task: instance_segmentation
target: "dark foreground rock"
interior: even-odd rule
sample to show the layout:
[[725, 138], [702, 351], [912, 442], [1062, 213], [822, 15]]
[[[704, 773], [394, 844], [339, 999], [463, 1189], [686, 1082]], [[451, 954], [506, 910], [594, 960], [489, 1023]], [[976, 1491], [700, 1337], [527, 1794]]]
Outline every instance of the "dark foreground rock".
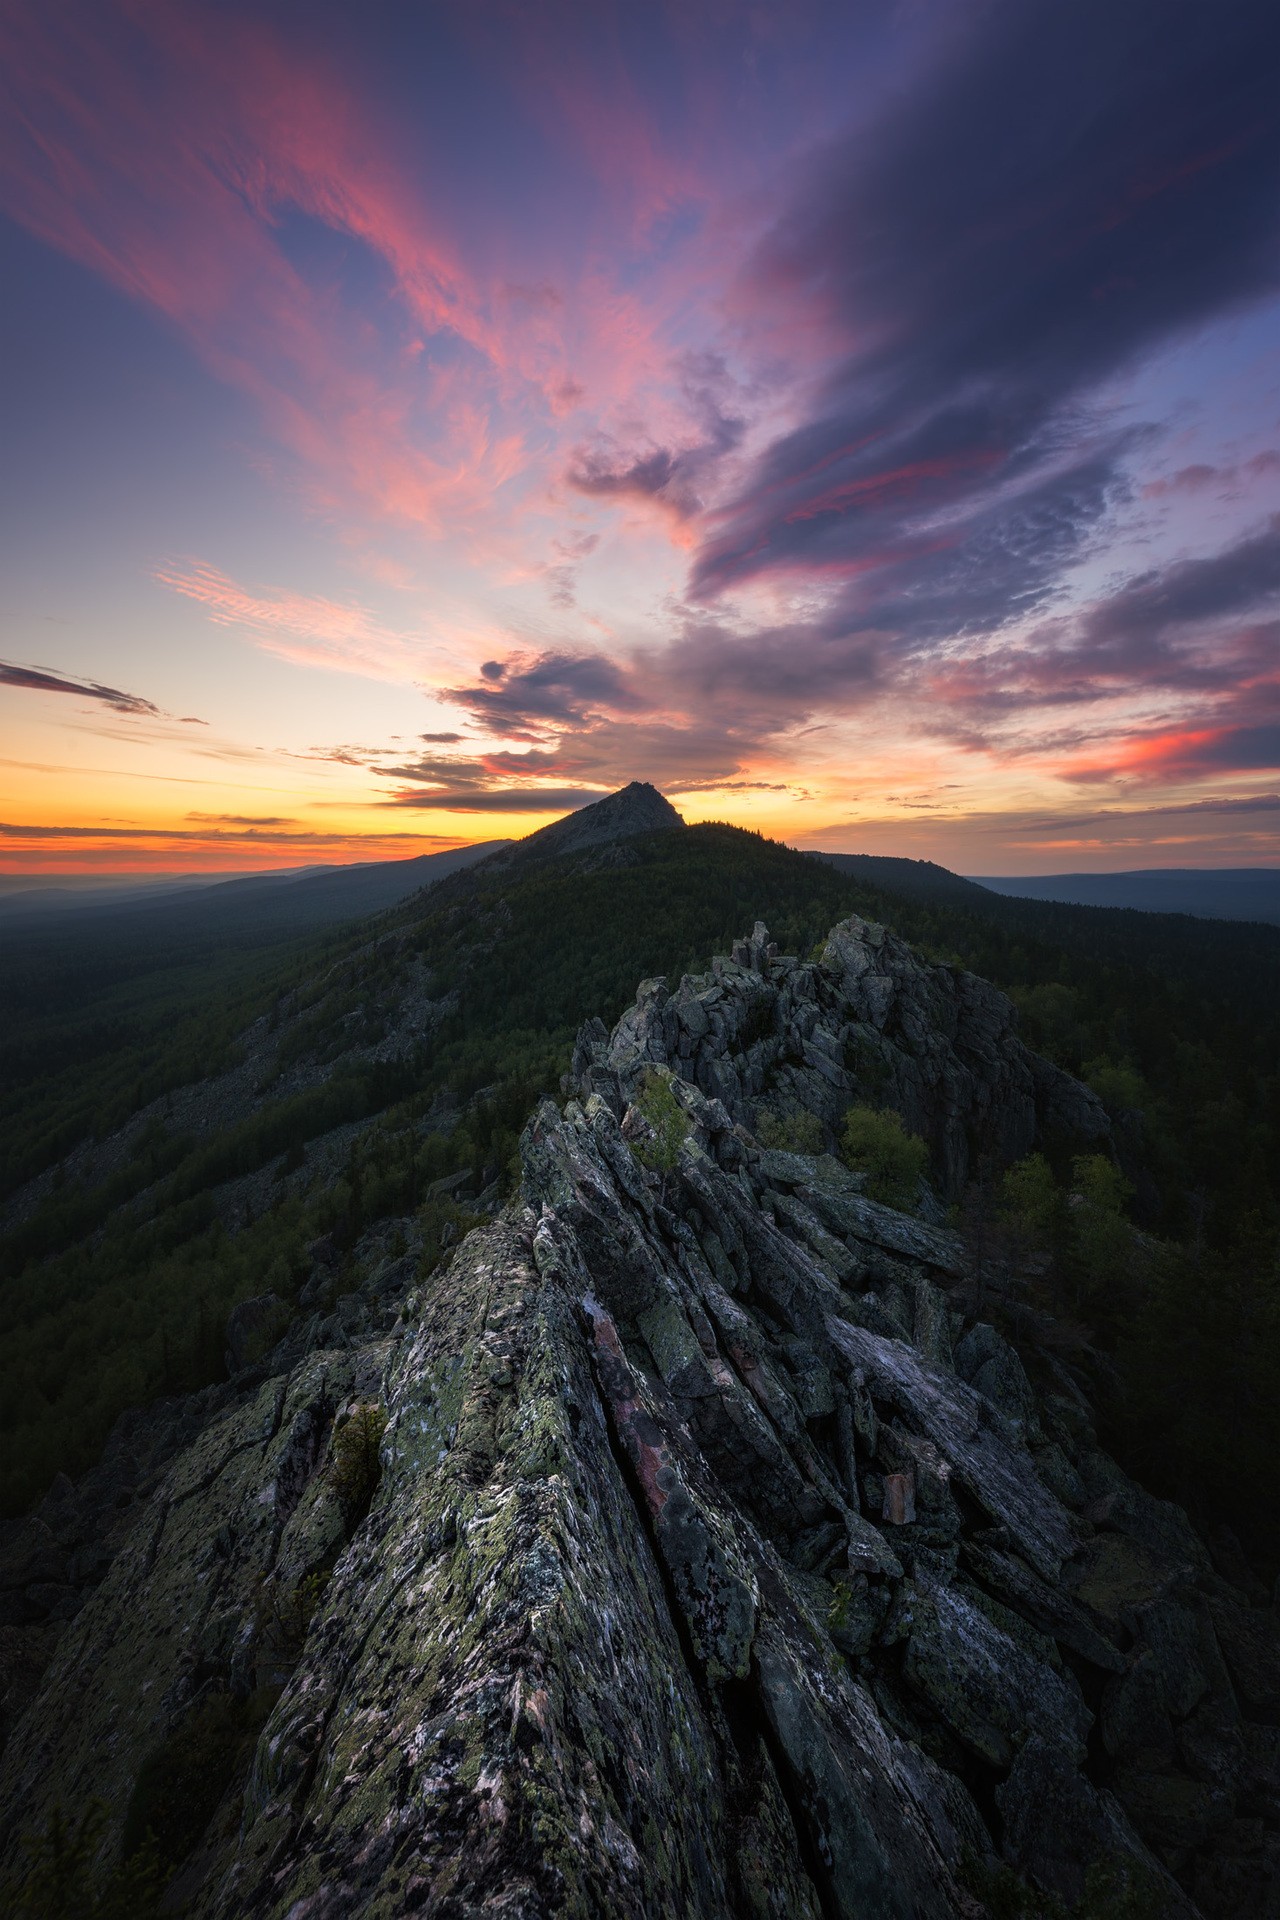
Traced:
[[[544, 1104], [524, 1132], [522, 1193], [399, 1301], [399, 1316], [333, 1348], [331, 1318], [229, 1397], [167, 1463], [99, 1581], [65, 1624], [43, 1684], [7, 1746], [0, 1790], [11, 1841], [100, 1798], [103, 1874], [152, 1826], [170, 1869], [169, 1911], [293, 1920], [403, 1914], [915, 1919], [1014, 1911], [1015, 1890], [1086, 1913], [1274, 1915], [1280, 1840], [1276, 1617], [1221, 1580], [1181, 1512], [1146, 1496], [1099, 1450], [1087, 1406], [1066, 1376], [1034, 1381], [994, 1328], [966, 1317], [963, 1248], [945, 1228], [874, 1205], [831, 1157], [760, 1151], [748, 1127], [739, 1030], [706, 1047], [713, 1012], [769, 990], [773, 1012], [829, 993], [829, 972], [777, 963], [759, 937], [724, 967], [696, 1053], [667, 1044], [670, 997], [651, 987], [614, 1033], [585, 1032], [567, 1105]], [[944, 1048], [890, 1045], [931, 1068], [952, 1107], [968, 1086], [974, 1127], [986, 1109], [973, 1034], [958, 1014]], [[664, 1157], [630, 1100], [659, 1034], [688, 1137]], [[1038, 1076], [1008, 1023], [986, 1066], [1027, 1091], [1017, 1147], [1035, 1138], [1037, 1084], [1087, 1118], [1088, 1100]], [[882, 974], [905, 1005], [925, 989], [893, 955]], [[1103, 1882], [1130, 1908], [1097, 1905]], [[853, 953], [848, 927], [827, 951]]]

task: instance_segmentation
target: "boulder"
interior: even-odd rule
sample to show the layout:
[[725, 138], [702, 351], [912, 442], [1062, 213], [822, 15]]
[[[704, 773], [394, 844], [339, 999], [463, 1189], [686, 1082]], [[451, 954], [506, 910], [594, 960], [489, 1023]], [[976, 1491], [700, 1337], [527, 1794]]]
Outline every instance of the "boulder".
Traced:
[[910, 1627], [903, 1655], [902, 1676], [917, 1695], [980, 1760], [1003, 1770], [1011, 1764], [1018, 1744], [1029, 1730], [1061, 1741], [1077, 1760], [1083, 1758], [1091, 1717], [1075, 1683], [1029, 1652], [992, 1622], [985, 1611], [960, 1589], [935, 1586], [914, 1594], [910, 1604]]
[[1270, 1723], [1280, 1723], [1280, 1621], [1273, 1609], [1251, 1608], [1241, 1604], [1229, 1594], [1216, 1589], [1209, 1594], [1209, 1607], [1218, 1643], [1243, 1706], [1252, 1717]]
[[1022, 1746], [1007, 1780], [996, 1788], [995, 1798], [1003, 1821], [1003, 1853], [1037, 1888], [1074, 1906], [1083, 1899], [1090, 1869], [1115, 1869], [1133, 1889], [1138, 1912], [1146, 1906], [1165, 1920], [1195, 1920], [1195, 1909], [1147, 1847], [1112, 1794], [1095, 1789], [1078, 1771], [1069, 1752], [1051, 1738], [1033, 1732]]

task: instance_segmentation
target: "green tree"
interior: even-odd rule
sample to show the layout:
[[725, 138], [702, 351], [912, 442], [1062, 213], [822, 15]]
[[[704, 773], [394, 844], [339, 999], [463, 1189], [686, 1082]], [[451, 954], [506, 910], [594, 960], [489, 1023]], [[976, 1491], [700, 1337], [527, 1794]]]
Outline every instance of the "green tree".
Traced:
[[1127, 1289], [1134, 1278], [1134, 1233], [1124, 1211], [1133, 1189], [1109, 1158], [1097, 1154], [1077, 1157], [1072, 1164], [1072, 1187], [1068, 1207], [1071, 1236], [1070, 1255], [1077, 1311], [1091, 1301], [1113, 1310], [1117, 1303], [1112, 1296]]
[[386, 1411], [374, 1401], [356, 1404], [347, 1417], [337, 1425], [333, 1436], [331, 1476], [349, 1526], [354, 1529], [368, 1512], [381, 1477], [380, 1446], [387, 1423]]
[[652, 1136], [635, 1141], [633, 1151], [642, 1164], [666, 1177], [677, 1166], [681, 1149], [690, 1132], [690, 1121], [672, 1091], [669, 1076], [654, 1069], [646, 1078], [635, 1103], [637, 1109], [652, 1130]]
[[1085, 1063], [1082, 1076], [1099, 1096], [1110, 1113], [1145, 1110], [1150, 1100], [1150, 1090], [1140, 1072], [1130, 1063], [1115, 1064], [1106, 1054]]
[[1062, 1211], [1062, 1198], [1049, 1163], [1043, 1154], [1035, 1152], [1006, 1171], [1000, 1183], [999, 1210], [1003, 1219], [1032, 1249], [1048, 1251], [1059, 1231]]
[[850, 1169], [868, 1174], [868, 1197], [890, 1206], [906, 1209], [913, 1205], [919, 1184], [928, 1166], [928, 1148], [923, 1139], [908, 1132], [901, 1118], [894, 1110], [855, 1106], [846, 1112], [841, 1138], [841, 1153]]

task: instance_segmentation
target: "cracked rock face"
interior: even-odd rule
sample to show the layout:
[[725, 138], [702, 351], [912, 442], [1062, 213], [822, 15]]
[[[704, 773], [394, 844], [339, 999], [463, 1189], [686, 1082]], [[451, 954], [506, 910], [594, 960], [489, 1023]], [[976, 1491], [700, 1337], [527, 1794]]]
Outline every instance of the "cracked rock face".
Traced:
[[[212, 1695], [257, 1704], [258, 1715], [174, 1887], [207, 1920], [510, 1915], [981, 1919], [968, 1863], [1002, 1864], [1041, 1893], [1077, 1902], [1094, 1867], [1138, 1878], [1164, 1915], [1273, 1913], [1280, 1811], [1275, 1618], [1220, 1581], [1180, 1511], [1150, 1499], [1099, 1452], [1086, 1405], [1067, 1385], [1037, 1385], [993, 1327], [970, 1324], [958, 1302], [965, 1253], [948, 1230], [874, 1204], [830, 1156], [762, 1152], [751, 1137], [734, 1008], [767, 1000], [777, 1039], [804, 1005], [840, 1032], [853, 1005], [881, 1010], [890, 1047], [930, 1007], [951, 1026], [904, 1059], [935, 1064], [948, 1100], [1024, 1076], [1034, 1126], [1036, 1071], [977, 987], [940, 987], [894, 942], [846, 922], [819, 969], [776, 961], [761, 930], [708, 986], [648, 987], [614, 1033], [584, 1031], [568, 1104], [544, 1103], [524, 1131], [522, 1193], [404, 1299], [395, 1329], [341, 1353], [315, 1352], [218, 1417], [173, 1461], [104, 1578], [65, 1631], [41, 1692], [8, 1746], [0, 1793], [13, 1835], [99, 1793], [107, 1800], [104, 1867], [124, 1845], [138, 1775]], [[363, 1520], [340, 1509], [333, 1466], [341, 1420], [375, 1401], [385, 1414], [379, 1483]], [[671, 1065], [689, 1134], [664, 1173], [643, 1165], [644, 1120], [626, 1103], [645, 1062]], [[992, 1077], [978, 1082], [965, 1006], [985, 1005]], [[290, 1595], [315, 1599], [293, 1637], [280, 1629]]]
[[580, 1035], [573, 1071], [586, 1086], [600, 1091], [619, 1116], [647, 1067], [666, 1066], [723, 1106], [731, 1119], [752, 1127], [759, 1110], [802, 1108], [835, 1127], [850, 1104], [869, 1097], [900, 1112], [908, 1128], [928, 1140], [944, 1197], [958, 1198], [967, 1183], [975, 1143], [1003, 1165], [1025, 1156], [1045, 1136], [1096, 1144], [1110, 1139], [1110, 1123], [1095, 1093], [1032, 1052], [1018, 1038], [1013, 1004], [997, 988], [960, 968], [927, 965], [887, 929], [853, 916], [833, 928], [820, 961], [804, 963], [778, 955], [761, 923], [705, 976], [685, 977], [674, 994], [661, 979], [642, 983], [634, 1007], [609, 1034], [599, 1020], [588, 1024]]

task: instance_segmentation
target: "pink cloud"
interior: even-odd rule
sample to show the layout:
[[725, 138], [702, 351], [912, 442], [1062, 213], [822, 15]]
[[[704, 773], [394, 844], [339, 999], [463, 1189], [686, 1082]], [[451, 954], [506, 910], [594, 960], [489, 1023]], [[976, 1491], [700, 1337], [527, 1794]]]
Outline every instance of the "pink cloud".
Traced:
[[1167, 477], [1160, 477], [1146, 484], [1142, 489], [1143, 498], [1158, 498], [1180, 494], [1197, 495], [1215, 487], [1223, 493], [1229, 493], [1239, 488], [1241, 481], [1256, 481], [1280, 472], [1280, 453], [1273, 449], [1265, 449], [1242, 463], [1217, 466], [1206, 463], [1195, 463], [1182, 468]]
[[264, 649], [297, 663], [401, 681], [422, 673], [425, 648], [421, 636], [389, 628], [357, 603], [280, 589], [248, 590], [208, 563], [194, 560], [162, 564], [153, 571], [156, 581], [202, 606], [215, 625], [245, 628]]
[[[194, 7], [176, 9], [136, 0], [117, 7], [59, 9], [58, 16], [10, 10], [0, 30], [9, 99], [0, 146], [0, 192], [11, 213], [42, 240], [78, 260], [176, 325], [214, 373], [253, 397], [274, 436], [301, 461], [325, 507], [355, 499], [378, 516], [435, 531], [485, 519], [496, 492], [521, 475], [531, 460], [521, 405], [504, 410], [512, 380], [538, 412], [554, 418], [577, 400], [562, 297], [530, 303], [518, 287], [479, 284], [424, 190], [396, 158], [394, 135], [346, 79], [316, 54], [285, 46], [266, 24]], [[299, 272], [282, 243], [282, 220], [303, 213], [366, 246], [391, 273], [399, 305], [380, 333]], [[654, 325], [634, 298], [600, 288], [588, 302], [594, 379], [625, 385], [654, 345]], [[425, 371], [415, 368], [422, 340], [396, 343], [395, 327], [454, 340], [471, 353]]]

